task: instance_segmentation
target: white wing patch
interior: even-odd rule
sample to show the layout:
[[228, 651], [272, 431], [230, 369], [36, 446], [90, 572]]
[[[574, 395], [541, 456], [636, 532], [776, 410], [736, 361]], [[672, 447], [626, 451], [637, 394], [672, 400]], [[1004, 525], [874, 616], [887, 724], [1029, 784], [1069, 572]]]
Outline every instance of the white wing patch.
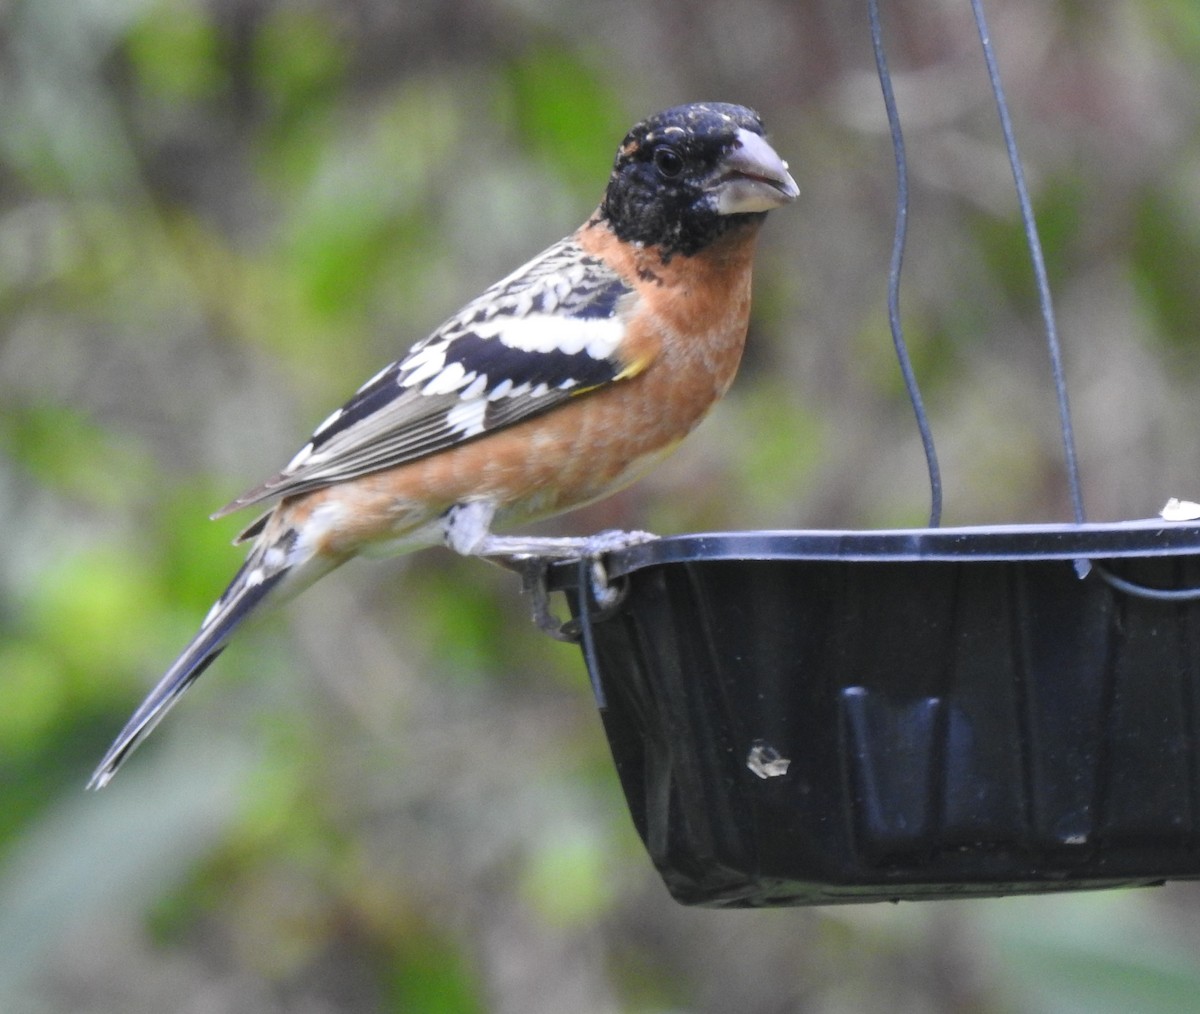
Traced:
[[470, 400], [464, 400], [450, 409], [446, 416], [446, 426], [464, 439], [484, 433], [488, 401], [482, 398], [475, 398]]
[[[428, 396], [454, 393], [473, 381], [477, 375], [474, 371], [469, 374], [464, 366], [458, 362], [452, 362], [442, 366], [437, 372], [421, 389], [421, 393]], [[412, 386], [407, 382], [402, 386]]]
[[595, 360], [607, 359], [616, 352], [624, 332], [623, 324], [617, 318], [564, 318], [546, 314], [525, 316], [515, 327], [496, 320], [475, 329], [481, 337], [495, 337], [507, 346], [525, 351], [546, 353], [556, 351], [569, 355], [585, 352]]
[[[470, 332], [476, 339], [498, 342], [507, 348], [521, 352], [570, 356], [584, 354], [596, 361], [610, 360], [617, 352], [624, 332], [624, 324], [617, 318], [570, 318], [546, 314], [536, 314], [520, 318], [497, 318], [473, 325]], [[520, 395], [530, 390], [527, 385], [514, 385], [508, 377], [489, 377], [484, 373], [467, 369], [462, 363], [448, 359], [453, 355], [455, 338], [461, 339], [461, 333], [448, 340], [427, 345], [414, 353], [404, 362], [398, 385], [403, 388], [418, 388], [422, 395], [440, 395], [458, 392], [461, 398], [474, 398], [489, 390], [491, 399]], [[554, 386], [564, 390], [571, 386], [572, 378], [564, 378]]]

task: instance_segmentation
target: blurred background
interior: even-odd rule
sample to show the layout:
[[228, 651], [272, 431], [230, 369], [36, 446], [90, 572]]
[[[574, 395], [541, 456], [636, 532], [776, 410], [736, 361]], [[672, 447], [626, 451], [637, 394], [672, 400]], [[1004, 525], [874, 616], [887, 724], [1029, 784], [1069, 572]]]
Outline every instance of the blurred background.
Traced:
[[[762, 238], [750, 348], [736, 388], [685, 448], [649, 481], [544, 530], [921, 526], [929, 509], [923, 458], [888, 336], [884, 301], [895, 178], [862, 3], [698, 0], [0, 0], [0, 769], [0, 1010], [18, 1012], [763, 1012], [1194, 1011], [1199, 990], [1200, 890], [1190, 885], [1070, 897], [742, 913], [682, 909], [667, 897], [629, 823], [577, 651], [535, 632], [511, 576], [444, 552], [349, 566], [240, 638], [107, 791], [82, 791], [95, 761], [236, 569], [238, 518], [210, 524], [206, 514], [276, 470], [353, 389], [482, 288], [576, 226], [597, 202], [617, 143], [635, 119], [682, 100], [721, 99], [756, 106], [803, 189], [797, 205], [772, 215]], [[1200, 388], [1200, 7], [1192, 0], [992, 0], [987, 7], [1044, 236], [1060, 321], [1090, 520], [1152, 516], [1170, 495], [1200, 499], [1195, 397]], [[911, 161], [913, 201], [904, 295], [905, 324], [943, 460], [947, 524], [1069, 520], [1054, 397], [1011, 184], [967, 1], [883, 2], [883, 17]]]

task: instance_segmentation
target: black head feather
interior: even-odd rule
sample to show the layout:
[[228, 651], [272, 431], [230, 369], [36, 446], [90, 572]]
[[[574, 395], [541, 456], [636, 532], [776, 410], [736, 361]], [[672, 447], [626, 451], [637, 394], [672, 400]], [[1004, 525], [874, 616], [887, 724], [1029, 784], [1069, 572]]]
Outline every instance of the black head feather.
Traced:
[[[735, 174], [728, 160], [742, 145], [748, 133], [762, 139], [765, 130], [758, 114], [747, 107], [723, 103], [696, 103], [667, 109], [636, 125], [626, 136], [617, 154], [600, 212], [621, 239], [659, 248], [665, 258], [677, 253], [691, 256], [731, 229], [761, 220], [766, 210], [731, 213], [718, 200], [721, 184]], [[777, 188], [780, 205], [795, 197], [795, 187], [782, 162], [775, 156], [777, 166], [752, 177]]]

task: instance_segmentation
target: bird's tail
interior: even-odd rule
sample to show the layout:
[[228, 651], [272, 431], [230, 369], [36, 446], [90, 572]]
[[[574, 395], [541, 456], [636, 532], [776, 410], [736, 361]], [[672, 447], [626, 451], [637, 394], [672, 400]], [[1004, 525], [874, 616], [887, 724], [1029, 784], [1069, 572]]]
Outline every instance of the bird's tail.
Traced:
[[108, 783], [128, 756], [153, 729], [186, 690], [223, 650], [232, 634], [289, 575], [311, 560], [311, 554], [296, 554], [296, 531], [288, 530], [275, 539], [260, 538], [226, 590], [213, 606], [198, 632], [134, 713], [107, 752], [88, 783], [88, 788], [101, 789]]

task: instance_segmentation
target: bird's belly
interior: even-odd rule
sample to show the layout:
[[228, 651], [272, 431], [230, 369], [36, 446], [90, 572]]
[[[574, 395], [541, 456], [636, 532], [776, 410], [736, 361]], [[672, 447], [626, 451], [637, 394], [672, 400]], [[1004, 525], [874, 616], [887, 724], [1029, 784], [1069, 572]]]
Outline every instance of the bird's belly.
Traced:
[[715, 394], [703, 404], [667, 408], [639, 396], [637, 378], [626, 383], [631, 390], [594, 399], [589, 396], [480, 439], [425, 458], [308, 494], [309, 517], [320, 518], [322, 552], [336, 555], [364, 550], [375, 543], [375, 552], [411, 549], [437, 541], [437, 519], [455, 503], [484, 500], [496, 505], [498, 525], [514, 525], [559, 513], [588, 503], [639, 479], [671, 452], [715, 400]]

